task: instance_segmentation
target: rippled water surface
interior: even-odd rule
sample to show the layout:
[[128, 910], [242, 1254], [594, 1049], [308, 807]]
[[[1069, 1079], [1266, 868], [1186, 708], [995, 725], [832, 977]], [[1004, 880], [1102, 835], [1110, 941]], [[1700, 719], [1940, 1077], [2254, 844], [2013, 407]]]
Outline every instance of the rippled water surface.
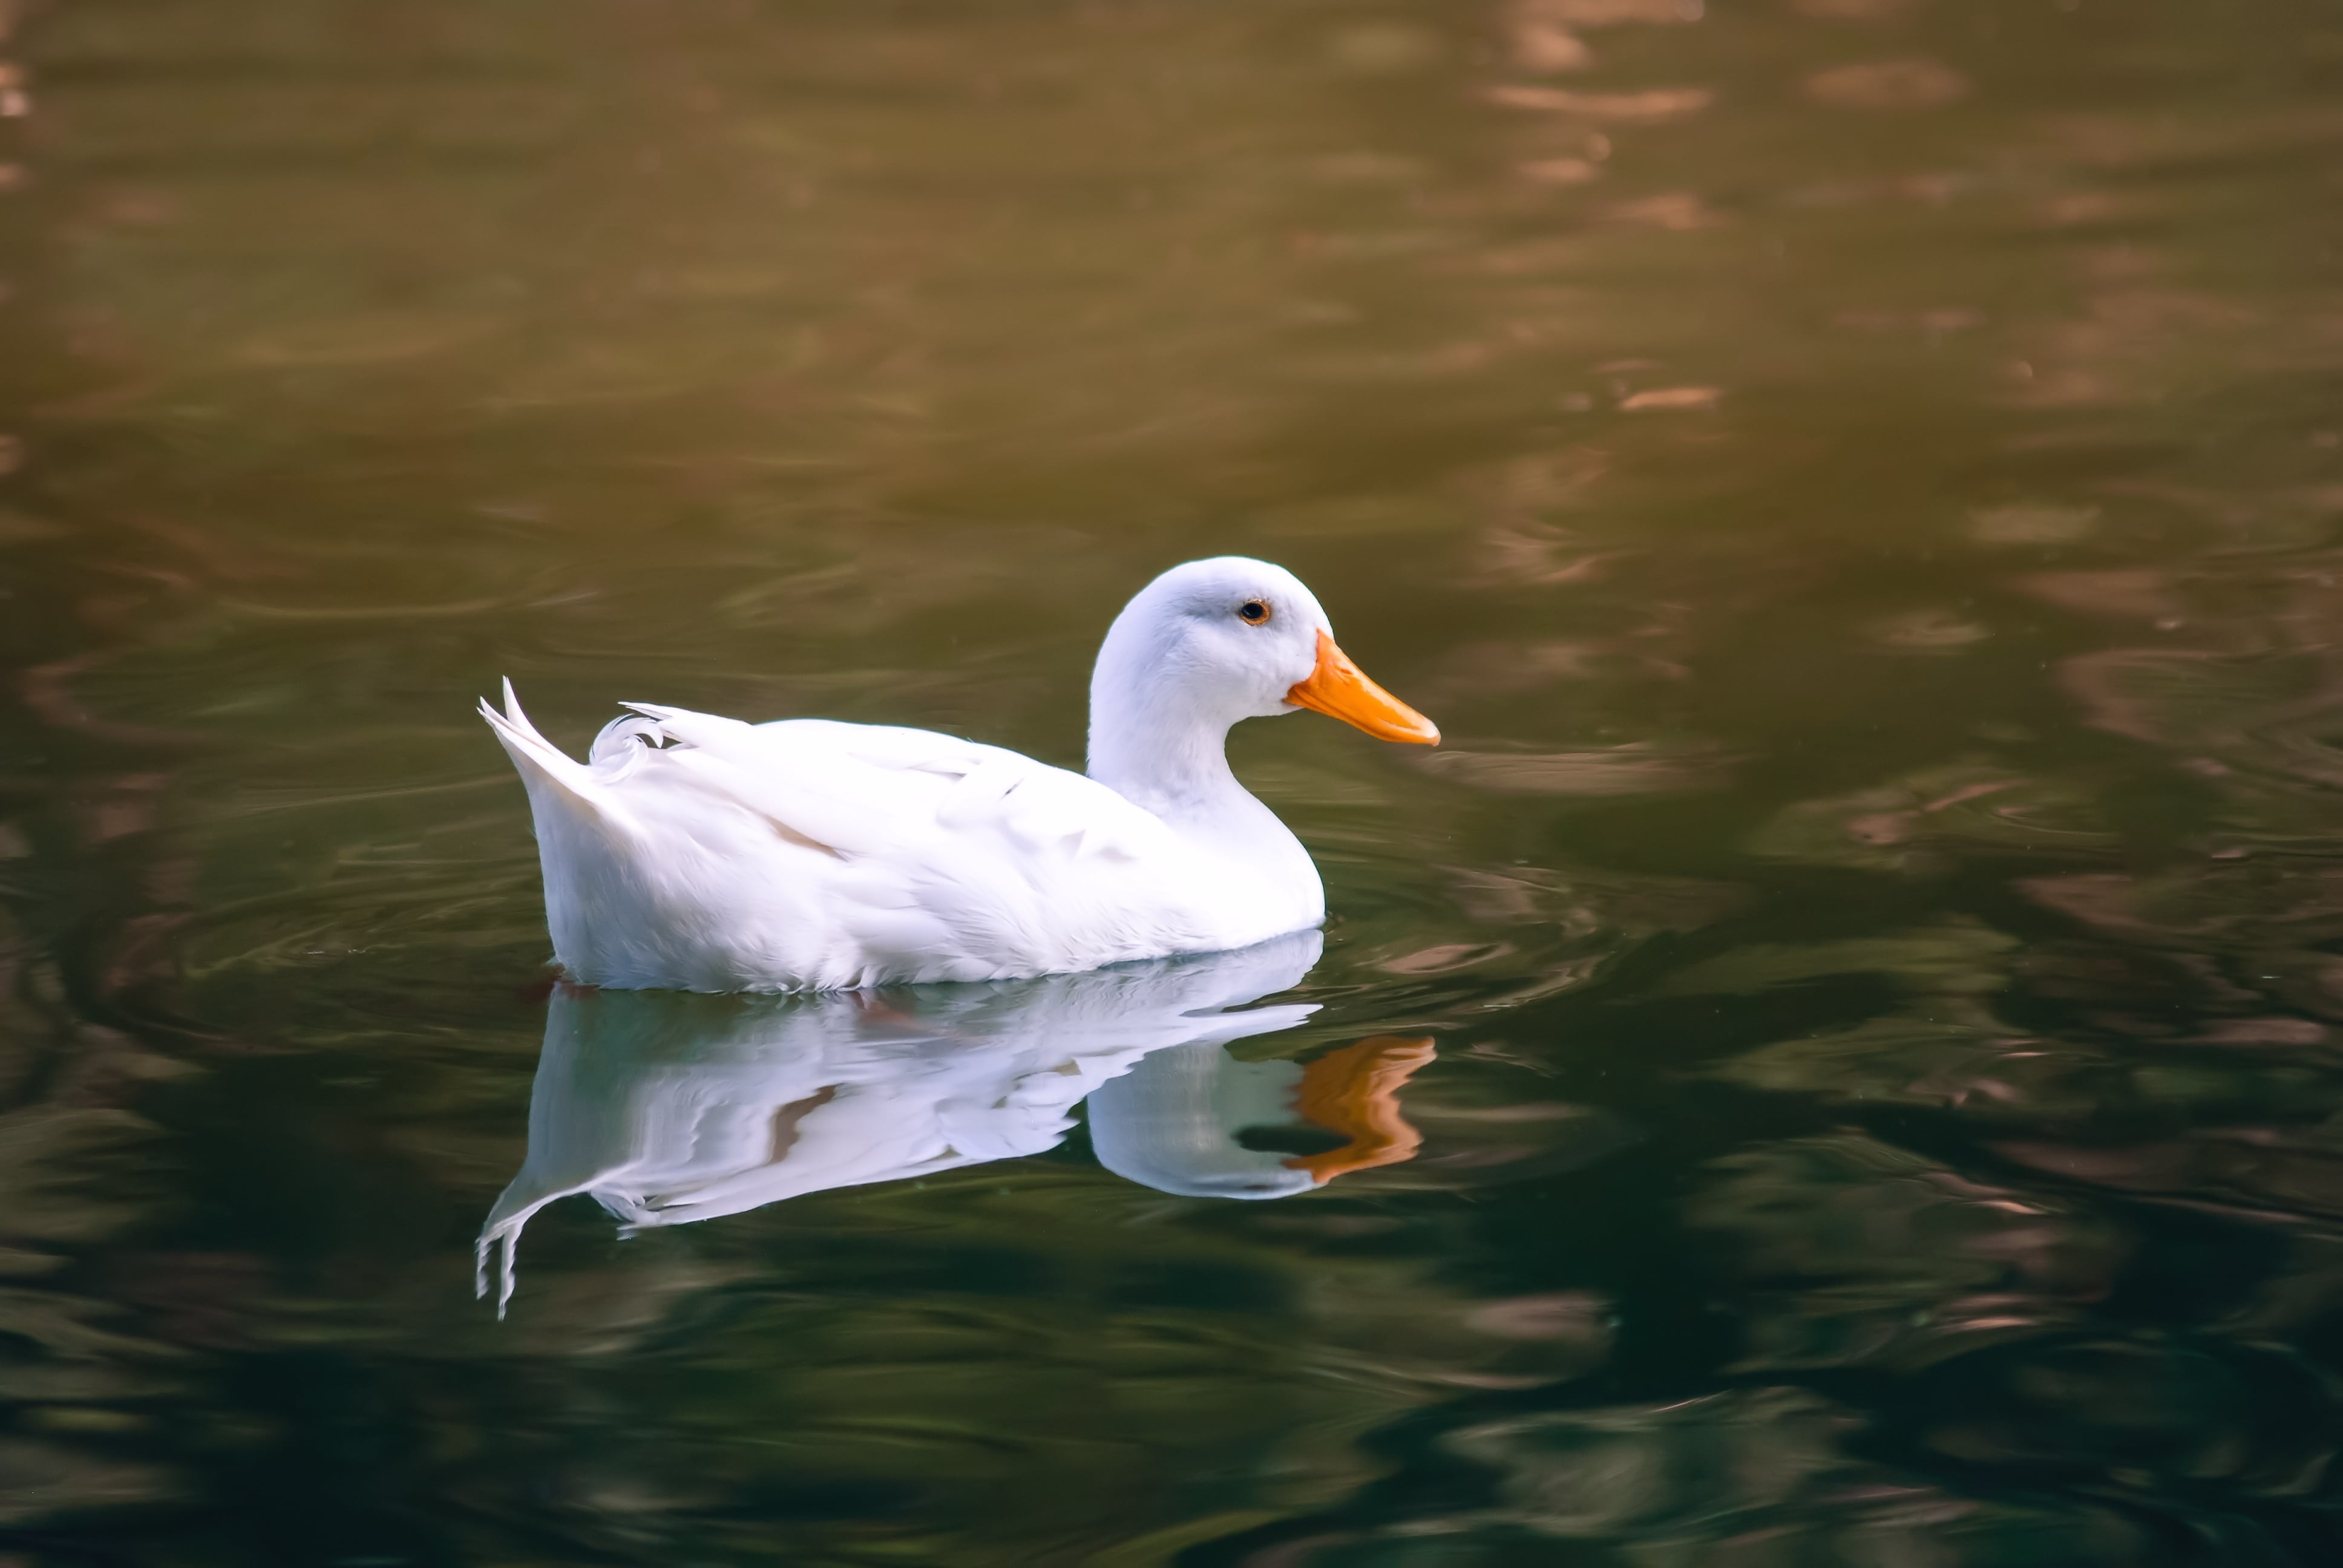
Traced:
[[[0, 1553], [21, 1563], [1059, 1565], [1073, 1568], [1936, 1568], [2333, 1563], [2343, 1549], [2343, 15], [2321, 0], [925, 0], [52, 1], [0, 22]], [[1319, 942], [1005, 987], [777, 1001], [554, 990], [525, 798], [470, 704], [509, 674], [550, 736], [578, 749], [623, 699], [930, 726], [1079, 764], [1088, 658], [1122, 598], [1172, 561], [1237, 548], [1296, 568], [1364, 667], [1446, 729], [1428, 754], [1310, 719], [1239, 731], [1238, 769], [1312, 848], [1335, 911]]]

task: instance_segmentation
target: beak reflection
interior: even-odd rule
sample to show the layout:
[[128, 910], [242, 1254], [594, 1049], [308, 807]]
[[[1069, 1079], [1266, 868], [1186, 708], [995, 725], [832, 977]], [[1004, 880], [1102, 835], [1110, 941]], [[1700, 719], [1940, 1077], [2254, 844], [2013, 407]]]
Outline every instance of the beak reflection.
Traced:
[[1191, 1045], [1154, 1053], [1091, 1094], [1088, 1111], [1092, 1148], [1102, 1165], [1135, 1182], [1178, 1195], [1255, 1200], [1292, 1197], [1344, 1174], [1413, 1159], [1422, 1140], [1400, 1111], [1399, 1089], [1434, 1055], [1431, 1040], [1381, 1036], [1325, 1054], [1304, 1065], [1285, 1060], [1242, 1061], [1218, 1046]]

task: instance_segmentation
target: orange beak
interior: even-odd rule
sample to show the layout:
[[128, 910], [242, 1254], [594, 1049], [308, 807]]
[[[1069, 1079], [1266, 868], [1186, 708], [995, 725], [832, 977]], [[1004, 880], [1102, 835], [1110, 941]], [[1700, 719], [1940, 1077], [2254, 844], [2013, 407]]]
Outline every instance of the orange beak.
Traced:
[[1316, 668], [1307, 678], [1291, 688], [1285, 699], [1289, 704], [1318, 711], [1344, 721], [1376, 738], [1397, 742], [1437, 745], [1441, 733], [1431, 721], [1373, 681], [1342, 651], [1322, 628], [1317, 634]]

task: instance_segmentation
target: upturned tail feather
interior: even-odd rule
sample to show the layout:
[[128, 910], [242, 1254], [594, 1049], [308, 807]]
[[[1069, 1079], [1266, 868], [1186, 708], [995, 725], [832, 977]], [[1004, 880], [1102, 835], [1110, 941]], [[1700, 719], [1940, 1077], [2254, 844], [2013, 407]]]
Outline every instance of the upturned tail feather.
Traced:
[[479, 701], [479, 710], [526, 780], [541, 780], [578, 806], [599, 814], [606, 810], [608, 803], [600, 799], [590, 769], [572, 759], [538, 732], [523, 712], [509, 678], [501, 680], [505, 709], [500, 713], [486, 698]]

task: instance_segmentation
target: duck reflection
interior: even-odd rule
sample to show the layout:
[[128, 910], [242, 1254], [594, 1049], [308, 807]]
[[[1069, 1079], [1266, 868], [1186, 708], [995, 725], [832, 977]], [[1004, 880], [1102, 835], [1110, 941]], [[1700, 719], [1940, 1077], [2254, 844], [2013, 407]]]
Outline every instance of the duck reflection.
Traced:
[[477, 1245], [482, 1293], [491, 1254], [500, 1249], [498, 1313], [513, 1292], [516, 1244], [529, 1217], [557, 1199], [588, 1193], [630, 1229], [692, 1222], [825, 1190], [920, 1176], [1054, 1148], [1085, 1096], [1099, 1160], [1124, 1178], [1174, 1194], [1259, 1199], [1289, 1196], [1351, 1171], [1411, 1158], [1420, 1141], [1399, 1112], [1398, 1088], [1433, 1055], [1430, 1040], [1377, 1037], [1302, 1063], [1236, 1060], [1228, 1043], [1299, 1026], [1316, 1010], [1300, 1002], [1232, 1010], [1298, 983], [1320, 957], [1321, 935], [1313, 930], [1241, 950], [1020, 981], [788, 997], [556, 989], [532, 1093], [526, 1161], [490, 1211]]

